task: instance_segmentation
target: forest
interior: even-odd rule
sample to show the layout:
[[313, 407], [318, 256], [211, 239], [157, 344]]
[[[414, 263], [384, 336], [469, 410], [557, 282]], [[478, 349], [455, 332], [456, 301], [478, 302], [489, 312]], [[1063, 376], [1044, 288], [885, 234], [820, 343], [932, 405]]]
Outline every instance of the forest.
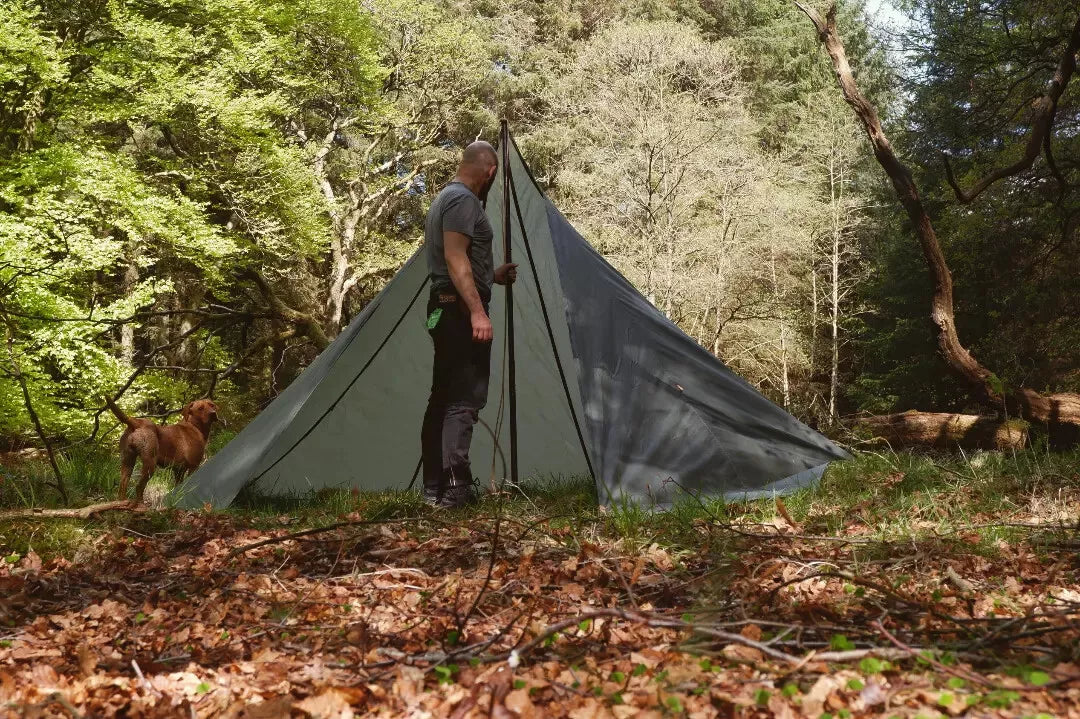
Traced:
[[[0, 5], [0, 709], [0, 716], [730, 716], [751, 717], [1080, 716], [1080, 271], [1080, 9], [1064, 0], [335, 0], [5, 0]], [[686, 335], [770, 401], [850, 453], [811, 488], [758, 499], [694, 495], [666, 511], [601, 501], [589, 477], [537, 478], [493, 491], [468, 510], [431, 513], [414, 491], [326, 491], [290, 498], [248, 496], [229, 509], [177, 510], [163, 498], [172, 484], [159, 472], [142, 507], [120, 496], [119, 424], [108, 405], [163, 424], [181, 421], [193, 401], [209, 397], [220, 409], [207, 454], [217, 453], [332, 345], [423, 245], [426, 211], [473, 140], [496, 142], [505, 119], [538, 187], [595, 250]], [[401, 452], [415, 462], [423, 407], [417, 407], [416, 435], [401, 438]]]

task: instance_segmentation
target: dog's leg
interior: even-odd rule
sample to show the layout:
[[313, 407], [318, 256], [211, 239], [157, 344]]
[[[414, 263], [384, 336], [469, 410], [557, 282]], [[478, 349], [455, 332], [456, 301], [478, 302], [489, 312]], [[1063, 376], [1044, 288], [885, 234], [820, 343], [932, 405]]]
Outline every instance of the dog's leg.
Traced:
[[141, 453], [141, 470], [140, 479], [136, 489], [134, 505], [138, 505], [142, 504], [144, 491], [147, 484], [157, 467], [156, 448], [144, 447]]
[[173, 470], [174, 486], [179, 486], [183, 482], [184, 478], [187, 473], [187, 467], [184, 465], [174, 466]]
[[127, 451], [123, 451], [121, 459], [120, 480], [118, 498], [121, 501], [126, 499], [129, 482], [137, 457], [134, 452]]

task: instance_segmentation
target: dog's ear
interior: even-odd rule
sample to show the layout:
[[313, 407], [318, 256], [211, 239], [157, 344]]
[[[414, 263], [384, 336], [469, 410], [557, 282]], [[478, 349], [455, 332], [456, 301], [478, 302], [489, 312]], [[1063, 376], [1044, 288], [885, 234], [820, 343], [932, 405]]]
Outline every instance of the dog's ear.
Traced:
[[183, 420], [187, 420], [192, 411], [192, 407], [193, 403], [189, 402], [182, 408], [181, 412], [181, 416]]

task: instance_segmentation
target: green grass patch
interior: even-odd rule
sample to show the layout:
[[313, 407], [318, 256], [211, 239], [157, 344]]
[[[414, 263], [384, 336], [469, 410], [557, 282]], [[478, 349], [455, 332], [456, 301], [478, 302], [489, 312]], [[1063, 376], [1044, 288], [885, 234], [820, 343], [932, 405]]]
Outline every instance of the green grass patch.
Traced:
[[[1080, 497], [1080, 451], [1063, 453], [1029, 450], [1022, 452], [987, 452], [968, 455], [879, 452], [861, 452], [850, 461], [833, 463], [819, 484], [784, 497], [787, 511], [806, 535], [835, 535], [858, 528], [860, 537], [885, 543], [922, 538], [962, 543], [966, 552], [994, 552], [998, 542], [1033, 536], [1030, 528], [971, 525], [1043, 520], [1060, 515]], [[502, 495], [489, 495], [468, 509], [437, 513], [424, 505], [417, 491], [353, 492], [349, 490], [323, 490], [300, 496], [268, 497], [245, 491], [222, 513], [249, 527], [303, 529], [352, 518], [375, 520], [424, 518], [437, 515], [461, 521], [498, 514], [523, 525], [536, 522], [570, 542], [585, 542], [598, 536], [623, 540], [630, 550], [657, 544], [669, 548], [693, 550], [708, 542], [710, 550], [721, 554], [737, 552], [737, 535], [723, 529], [732, 522], [749, 531], [772, 531], [779, 518], [774, 499], [746, 501], [685, 496], [664, 512], [626, 501], [598, 506], [594, 484], [589, 478], [550, 477], [505, 487]], [[172, 529], [171, 512], [151, 512], [137, 517], [108, 515], [86, 523], [72, 520], [12, 521], [0, 525], [0, 546], [22, 554], [32, 548], [40, 554], [72, 554], [90, 536], [122, 527], [148, 534]], [[115, 499], [120, 465], [112, 449], [76, 449], [61, 454], [60, 464], [73, 506]], [[59, 506], [49, 466], [42, 458], [0, 468], [0, 509]], [[170, 477], [162, 471], [152, 481], [148, 496], [162, 496], [170, 487]], [[214, 445], [221, 446], [228, 437], [215, 434]]]

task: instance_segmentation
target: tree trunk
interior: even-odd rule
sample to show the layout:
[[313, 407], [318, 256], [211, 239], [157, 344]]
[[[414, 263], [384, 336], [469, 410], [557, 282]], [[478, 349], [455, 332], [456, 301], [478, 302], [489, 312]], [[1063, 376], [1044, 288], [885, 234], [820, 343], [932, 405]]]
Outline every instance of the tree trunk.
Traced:
[[780, 316], [779, 338], [781, 365], [781, 381], [783, 401], [783, 407], [788, 410], [790, 406], [790, 389], [786, 335], [785, 313], [782, 304], [782, 298], [776, 272], [776, 264], [775, 249], [770, 249], [770, 265], [772, 281], [774, 288], [774, 293]]
[[267, 401], [276, 397], [289, 381], [281, 376], [281, 371], [284, 364], [287, 346], [286, 339], [282, 338], [279, 329], [274, 338], [270, 343], [271, 353], [268, 382], [266, 397]]
[[297, 334], [308, 337], [320, 352], [330, 345], [330, 339], [322, 328], [317, 318], [307, 313], [301, 312], [287, 305], [277, 294], [266, 279], [254, 269], [246, 268], [239, 272], [239, 276], [252, 280], [266, 301], [270, 312], [274, 319], [284, 324], [294, 327]]
[[839, 290], [840, 280], [840, 242], [843, 229], [840, 216], [843, 188], [842, 166], [839, 187], [837, 187], [834, 159], [830, 153], [830, 186], [832, 210], [831, 284], [831, 343], [830, 390], [828, 406], [829, 425], [835, 424], [837, 417], [836, 401], [838, 392], [839, 378], [839, 312], [840, 294]]
[[994, 373], [982, 366], [960, 342], [955, 326], [952, 278], [932, 223], [922, 203], [910, 169], [900, 162], [883, 130], [876, 109], [858, 90], [843, 45], [836, 28], [836, 6], [831, 5], [824, 20], [815, 9], [795, 0], [795, 4], [811, 19], [831, 60], [845, 101], [852, 107], [868, 136], [876, 159], [889, 177], [914, 228], [933, 280], [934, 288], [931, 303], [931, 320], [936, 330], [939, 348], [946, 361], [968, 385], [977, 399], [992, 408], [1019, 415], [1028, 420], [1047, 424], [1054, 435], [1064, 424], [1069, 434], [1080, 429], [1080, 395], [1068, 393], [1043, 396], [1031, 390], [1006, 392], [1002, 382]]
[[724, 327], [723, 320], [721, 313], [721, 303], [723, 298], [724, 288], [724, 277], [720, 268], [716, 268], [716, 280], [717, 292], [715, 308], [715, 325], [713, 337], [712, 348], [713, 356], [720, 358], [721, 344], [721, 335]]
[[817, 271], [816, 242], [811, 238], [809, 267], [811, 283], [811, 301], [812, 299], [810, 342], [808, 355], [809, 359], [808, 375], [812, 379], [816, 377], [817, 365], [817, 359], [818, 329], [820, 314], [817, 280]]
[[[129, 295], [139, 280], [139, 276], [137, 260], [137, 251], [133, 240], [129, 239], [125, 247], [125, 256], [126, 266], [121, 283], [121, 291], [125, 298]], [[128, 365], [134, 365], [135, 343], [135, 334], [134, 323], [129, 322], [121, 325], [121, 359]]]
[[909, 411], [904, 413], [869, 417], [858, 421], [853, 428], [857, 434], [884, 440], [893, 448], [910, 447], [932, 447], [942, 449], [986, 449], [991, 450], [1020, 449], [1026, 446], [1028, 438], [1028, 424], [1021, 420], [1002, 420], [998, 418], [974, 415]]
[[17, 357], [15, 353], [13, 336], [10, 328], [7, 337], [7, 347], [12, 369], [12, 373], [20, 386], [23, 396], [25, 408], [31, 420], [37, 434], [45, 449], [55, 480], [55, 486], [65, 504], [69, 501], [65, 483], [52, 446], [34, 408], [28, 384], [23, 374]]
[[327, 306], [329, 324], [334, 335], [340, 332], [343, 322], [345, 302], [349, 292], [356, 282], [349, 282], [350, 256], [356, 240], [357, 227], [361, 218], [361, 211], [354, 206], [344, 217], [332, 243], [332, 271]]
[[[192, 331], [195, 327], [198, 320], [195, 315], [185, 314], [179, 317], [179, 331], [185, 338], [178, 348], [176, 356], [176, 365], [186, 367], [193, 367], [197, 359], [197, 343]], [[206, 294], [206, 289], [199, 278], [195, 276], [186, 277], [178, 289], [179, 309], [198, 308], [202, 303]]]

